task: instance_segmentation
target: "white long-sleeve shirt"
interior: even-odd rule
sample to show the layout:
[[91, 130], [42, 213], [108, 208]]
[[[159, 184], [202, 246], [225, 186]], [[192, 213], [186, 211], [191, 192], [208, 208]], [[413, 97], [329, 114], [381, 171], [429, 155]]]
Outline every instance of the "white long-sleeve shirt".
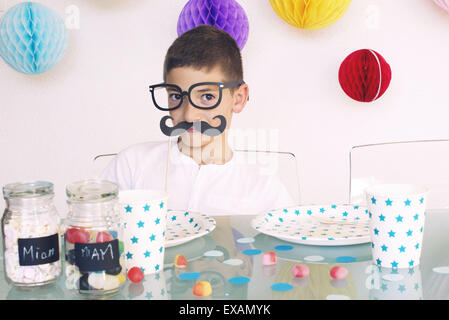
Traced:
[[[233, 156], [230, 161], [221, 165], [209, 164], [200, 166], [191, 158], [180, 152], [176, 143], [172, 141], [167, 182], [169, 197], [167, 207], [173, 210], [192, 211], [212, 215], [256, 214], [295, 205], [294, 201], [275, 173], [265, 173], [257, 163], [251, 163], [242, 152], [233, 152]], [[146, 142], [129, 147], [117, 154], [101, 174], [100, 178], [114, 182], [119, 185], [120, 190], [139, 189], [146, 189], [165, 190], [165, 185], [168, 149], [168, 142]]]

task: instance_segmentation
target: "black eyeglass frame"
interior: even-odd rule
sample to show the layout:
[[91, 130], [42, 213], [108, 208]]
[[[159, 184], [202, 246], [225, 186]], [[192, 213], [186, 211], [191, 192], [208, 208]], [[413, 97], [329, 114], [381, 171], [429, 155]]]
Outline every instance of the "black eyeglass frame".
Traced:
[[[241, 85], [246, 83], [243, 81], [234, 81], [230, 82], [225, 82], [227, 83], [219, 82], [204, 82], [193, 84], [187, 91], [183, 91], [178, 85], [172, 84], [163, 83], [149, 86], [149, 88], [152, 98], [153, 103], [158, 110], [165, 111], [172, 111], [177, 109], [183, 104], [184, 100], [184, 96], [188, 97], [190, 103], [195, 107], [199, 109], [206, 110], [214, 109], [221, 103], [222, 99], [222, 95], [223, 89], [230, 88], [237, 88], [241, 86]], [[217, 85], [219, 88], [219, 98], [216, 104], [212, 106], [206, 107], [196, 105], [192, 100], [190, 95], [193, 90], [197, 87], [203, 85]], [[170, 108], [163, 108], [158, 105], [156, 101], [154, 93], [155, 89], [156, 89], [161, 87], [171, 87], [176, 89], [181, 94], [181, 98], [180, 102], [176, 107]]]

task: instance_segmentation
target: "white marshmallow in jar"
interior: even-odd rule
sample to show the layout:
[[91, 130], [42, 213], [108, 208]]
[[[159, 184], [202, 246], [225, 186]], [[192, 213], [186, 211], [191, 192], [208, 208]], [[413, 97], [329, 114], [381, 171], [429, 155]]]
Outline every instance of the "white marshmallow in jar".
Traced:
[[53, 183], [44, 181], [33, 181], [35, 182], [13, 183], [3, 186], [3, 196], [6, 202], [6, 207], [2, 219], [2, 228], [4, 260], [4, 268], [7, 281], [12, 284], [19, 287], [34, 287], [48, 285], [56, 282], [61, 274], [60, 243], [59, 239], [60, 225], [60, 218], [53, 203], [54, 193]]

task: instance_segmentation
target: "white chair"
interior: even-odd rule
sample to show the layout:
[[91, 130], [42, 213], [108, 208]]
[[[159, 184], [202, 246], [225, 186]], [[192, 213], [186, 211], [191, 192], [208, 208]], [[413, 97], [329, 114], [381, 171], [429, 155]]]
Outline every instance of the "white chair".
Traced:
[[417, 184], [426, 186], [429, 190], [427, 205], [428, 209], [445, 208], [449, 207], [449, 139], [442, 139], [438, 140], [426, 140], [391, 142], [372, 144], [353, 146], [350, 153], [349, 203], [354, 204], [366, 204], [364, 190], [371, 185], [381, 183], [396, 183]]
[[[275, 175], [287, 189], [294, 203], [292, 204], [286, 204], [286, 206], [291, 205], [299, 205], [301, 202], [299, 178], [298, 177], [298, 168], [295, 154], [288, 152], [267, 151], [257, 150], [234, 150], [234, 152], [239, 153], [239, 159], [244, 161], [247, 164], [258, 166], [260, 175]], [[94, 165], [93, 168], [92, 177], [98, 177], [103, 170], [114, 157], [117, 153], [104, 154], [96, 155], [93, 160]]]

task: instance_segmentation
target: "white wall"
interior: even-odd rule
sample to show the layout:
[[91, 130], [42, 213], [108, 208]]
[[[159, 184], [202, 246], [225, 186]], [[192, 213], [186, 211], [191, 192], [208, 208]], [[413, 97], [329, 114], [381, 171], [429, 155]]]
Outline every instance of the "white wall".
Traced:
[[[299, 161], [303, 203], [342, 203], [348, 200], [349, 152], [352, 146], [361, 144], [414, 139], [449, 138], [447, 91], [449, 15], [429, 0], [353, 0], [346, 14], [332, 26], [318, 31], [306, 31], [287, 25], [272, 9], [268, 0], [238, 0], [246, 11], [250, 22], [250, 35], [243, 52], [245, 79], [250, 86], [251, 98], [245, 111], [234, 118], [233, 128], [279, 129], [280, 149], [296, 153]], [[134, 143], [164, 139], [158, 125], [162, 114], [152, 106], [148, 93], [148, 85], [162, 81], [162, 64], [166, 50], [177, 35], [176, 30], [178, 16], [187, 0], [39, 0], [54, 9], [65, 19], [69, 18], [73, 8], [79, 8], [80, 28], [69, 30], [69, 47], [62, 61], [53, 69], [43, 75], [29, 76], [16, 72], [0, 59], [0, 184], [37, 179], [54, 181], [56, 188], [56, 203], [61, 215], [65, 215], [65, 184], [87, 177], [91, 170], [91, 160], [96, 154], [116, 152]], [[338, 82], [338, 67], [348, 54], [360, 48], [374, 49], [383, 55], [392, 68], [392, 82], [384, 96], [374, 103], [364, 104], [351, 100], [341, 89]], [[16, 0], [0, 0], [0, 16], [8, 8], [20, 2]]]

